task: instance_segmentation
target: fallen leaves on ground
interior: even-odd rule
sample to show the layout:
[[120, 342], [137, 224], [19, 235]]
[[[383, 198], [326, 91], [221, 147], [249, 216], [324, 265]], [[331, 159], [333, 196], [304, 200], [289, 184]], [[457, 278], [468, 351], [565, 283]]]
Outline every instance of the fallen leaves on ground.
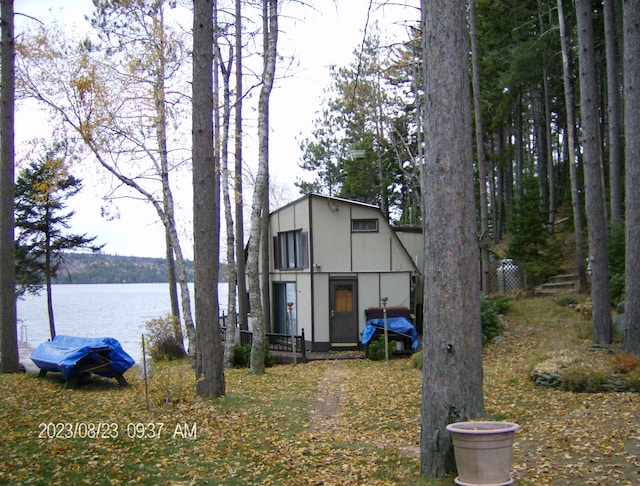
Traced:
[[[395, 484], [452, 485], [453, 477], [433, 482], [419, 477], [418, 451], [420, 426], [421, 372], [410, 368], [408, 360], [396, 359], [388, 363], [362, 360], [342, 360], [277, 366], [258, 376], [241, 369], [226, 372], [227, 395], [217, 400], [204, 399], [193, 394], [193, 374], [186, 364], [157, 367], [150, 384], [150, 411], [146, 407], [144, 381], [129, 371], [130, 388], [119, 388], [114, 380], [93, 378], [72, 391], [64, 388], [59, 376], [2, 375], [0, 383], [0, 484], [220, 484], [231, 485], [272, 484], [301, 485]], [[548, 299], [514, 301], [503, 342], [486, 346], [484, 360], [486, 418], [513, 421], [521, 425], [514, 447], [513, 474], [519, 485], [634, 484], [640, 483], [640, 414], [638, 393], [581, 394], [535, 387], [529, 378], [531, 368], [551, 350], [577, 345], [572, 326], [581, 326], [580, 315], [559, 308]], [[335, 411], [336, 417], [321, 413], [324, 405]]]

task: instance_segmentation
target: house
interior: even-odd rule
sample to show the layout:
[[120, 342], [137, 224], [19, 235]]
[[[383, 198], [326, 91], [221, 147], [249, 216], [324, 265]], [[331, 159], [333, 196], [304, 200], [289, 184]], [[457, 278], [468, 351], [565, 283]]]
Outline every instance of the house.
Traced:
[[[304, 330], [307, 343], [313, 351], [326, 351], [330, 349], [351, 348], [358, 346], [366, 323], [365, 310], [371, 307], [380, 307], [382, 298], [387, 297], [387, 306], [415, 309], [414, 292], [420, 281], [421, 237], [416, 237], [415, 231], [405, 233], [393, 229], [378, 206], [310, 193], [272, 212], [269, 219], [270, 257], [271, 331], [276, 333], [299, 334]], [[399, 235], [403, 235], [416, 254], [410, 254]]]

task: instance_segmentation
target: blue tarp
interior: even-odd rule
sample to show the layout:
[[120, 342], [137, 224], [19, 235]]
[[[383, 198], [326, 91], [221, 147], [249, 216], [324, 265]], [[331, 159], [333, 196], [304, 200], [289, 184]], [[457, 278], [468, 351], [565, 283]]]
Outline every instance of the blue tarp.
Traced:
[[109, 337], [91, 338], [58, 335], [51, 341], [43, 342], [32, 352], [30, 359], [44, 372], [60, 372], [67, 381], [73, 377], [84, 372], [91, 371], [92, 365], [99, 366], [104, 363], [108, 369], [102, 368], [95, 373], [102, 376], [113, 377], [117, 374], [122, 374], [136, 363], [123, 349], [117, 340]]
[[[419, 348], [420, 344], [417, 331], [414, 325], [405, 317], [396, 317], [392, 318], [387, 318], [387, 329], [407, 336], [412, 339], [412, 349], [415, 350]], [[369, 319], [362, 333], [362, 341], [363, 345], [367, 345], [373, 337], [377, 329], [384, 329], [384, 319]]]

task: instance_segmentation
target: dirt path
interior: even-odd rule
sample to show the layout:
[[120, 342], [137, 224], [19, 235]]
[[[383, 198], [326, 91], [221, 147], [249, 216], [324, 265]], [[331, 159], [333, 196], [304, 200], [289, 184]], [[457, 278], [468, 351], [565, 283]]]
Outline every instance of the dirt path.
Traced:
[[337, 360], [333, 361], [327, 361], [326, 370], [320, 381], [316, 397], [310, 409], [310, 420], [307, 432], [312, 436], [324, 434], [331, 435], [339, 435], [345, 425], [341, 415], [342, 407], [348, 391], [348, 383], [352, 379], [350, 370], [347, 367], [346, 361], [342, 360]]
[[[350, 386], [355, 378], [354, 371], [350, 369], [346, 360], [326, 361], [326, 370], [320, 381], [315, 399], [310, 410], [310, 419], [307, 431], [311, 438], [327, 437], [334, 438], [348, 435], [347, 432], [350, 426], [343, 416], [342, 409], [349, 401]], [[373, 445], [385, 449], [396, 449], [400, 454], [411, 457], [419, 457], [419, 447], [415, 445], [394, 446], [383, 440], [373, 442]]]

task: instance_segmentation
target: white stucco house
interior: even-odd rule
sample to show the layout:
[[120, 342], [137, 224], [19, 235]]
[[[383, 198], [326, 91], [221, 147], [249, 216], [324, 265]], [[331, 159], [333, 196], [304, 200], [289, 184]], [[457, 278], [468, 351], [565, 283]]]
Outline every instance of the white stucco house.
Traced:
[[405, 307], [415, 311], [417, 304], [413, 296], [422, 294], [415, 289], [420, 287], [422, 262], [422, 237], [419, 229], [392, 228], [378, 206], [333, 197], [311, 194], [302, 197], [272, 212], [269, 216], [271, 321], [269, 328], [274, 333], [300, 334], [303, 328], [308, 347], [313, 351], [357, 347], [360, 341], [360, 334], [366, 324], [365, 309], [381, 306], [381, 297], [388, 297], [387, 307]]

